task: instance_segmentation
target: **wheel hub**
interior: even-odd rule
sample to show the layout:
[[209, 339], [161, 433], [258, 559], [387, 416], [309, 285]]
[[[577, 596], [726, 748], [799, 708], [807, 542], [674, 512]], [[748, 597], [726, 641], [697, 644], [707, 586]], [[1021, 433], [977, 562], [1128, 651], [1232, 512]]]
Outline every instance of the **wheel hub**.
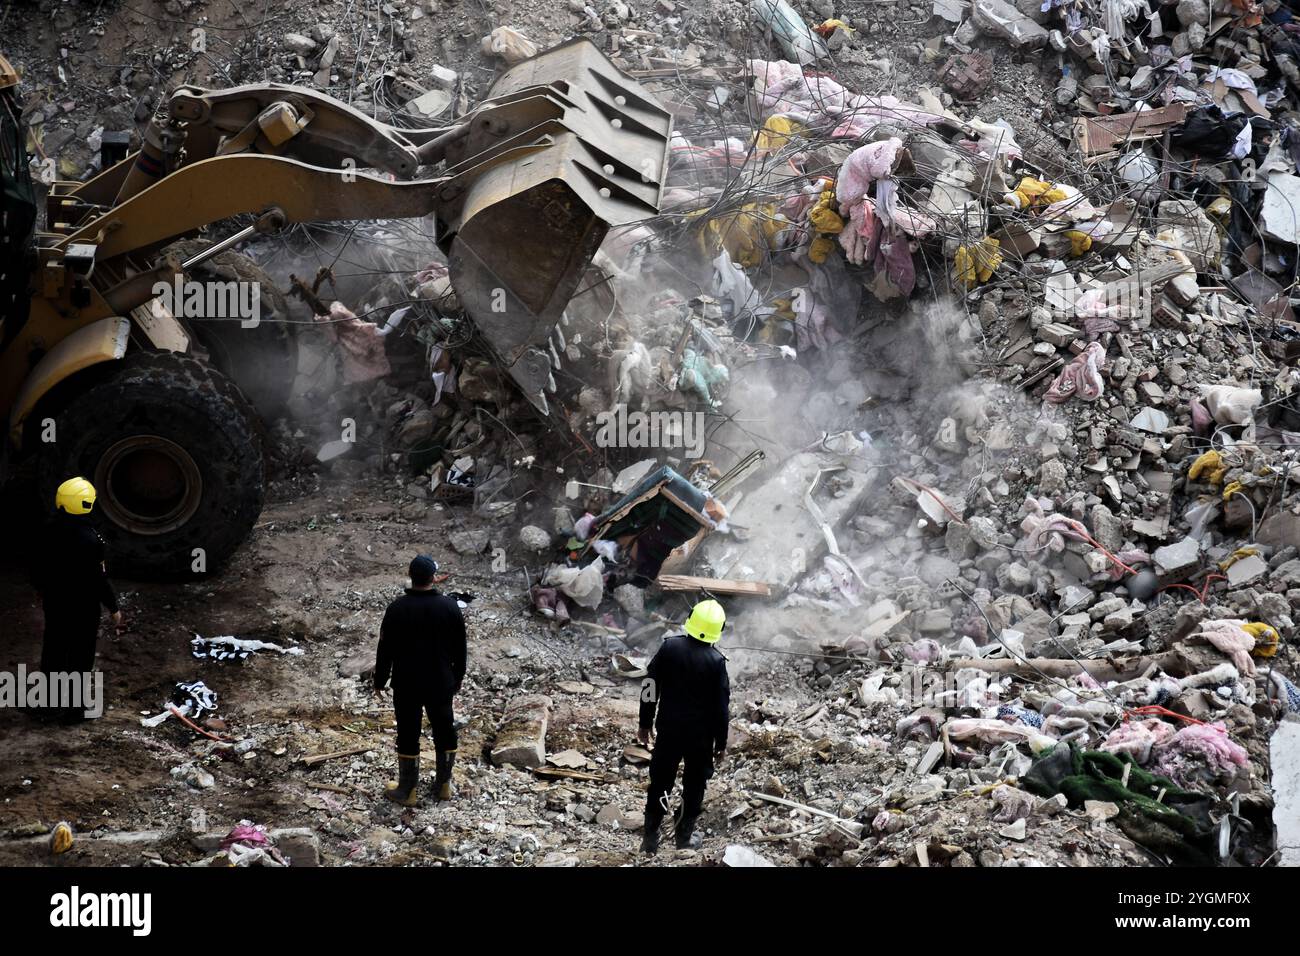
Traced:
[[99, 503], [106, 515], [118, 525], [136, 534], [160, 535], [180, 527], [194, 515], [202, 498], [202, 479], [197, 465], [189, 452], [179, 445], [160, 436], [138, 435], [123, 439], [108, 449], [99, 462], [94, 483], [100, 491]]

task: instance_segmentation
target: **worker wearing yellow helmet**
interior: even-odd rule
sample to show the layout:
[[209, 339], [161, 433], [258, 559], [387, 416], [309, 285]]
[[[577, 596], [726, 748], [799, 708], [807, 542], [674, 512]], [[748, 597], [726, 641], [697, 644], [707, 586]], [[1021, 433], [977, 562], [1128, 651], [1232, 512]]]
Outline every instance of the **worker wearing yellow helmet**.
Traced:
[[642, 685], [638, 739], [647, 747], [654, 741], [650, 765], [643, 851], [652, 854], [658, 850], [659, 830], [668, 811], [668, 798], [676, 780], [679, 765], [684, 763], [682, 803], [674, 832], [678, 849], [696, 849], [703, 841], [693, 828], [701, 811], [707, 780], [713, 775], [714, 761], [724, 753], [728, 739], [730, 690], [725, 658], [715, 647], [727, 619], [721, 604], [711, 599], [696, 604], [683, 627], [684, 633], [666, 639], [647, 667], [647, 675]]
[[[108, 577], [105, 560], [105, 544], [93, 525], [91, 517], [96, 501], [96, 489], [86, 478], [72, 477], [59, 484], [54, 497], [55, 514], [44, 540], [33, 578], [42, 599], [45, 624], [40, 669], [47, 674], [88, 674], [93, 672], [102, 606], [110, 612], [113, 623], [120, 631], [122, 616], [115, 591]], [[78, 720], [81, 711], [65, 711], [58, 715], [67, 720]]]

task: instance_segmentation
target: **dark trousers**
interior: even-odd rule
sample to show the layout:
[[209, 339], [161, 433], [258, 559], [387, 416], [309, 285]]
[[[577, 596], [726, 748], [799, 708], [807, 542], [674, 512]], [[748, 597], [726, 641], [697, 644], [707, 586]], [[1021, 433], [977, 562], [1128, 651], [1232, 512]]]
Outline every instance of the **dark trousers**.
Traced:
[[[44, 631], [39, 670], [46, 673], [85, 673], [93, 671], [101, 614], [99, 603], [71, 602], [65, 597], [48, 596], [43, 601]], [[83, 712], [74, 708], [48, 711], [47, 717], [68, 721], [81, 720]]]
[[394, 707], [397, 724], [397, 751], [399, 755], [418, 756], [420, 752], [420, 741], [423, 717], [427, 711], [437, 751], [457, 750], [458, 742], [454, 720], [452, 695], [429, 696], [413, 690], [394, 688]]
[[714, 772], [712, 738], [686, 738], [661, 734], [656, 739], [649, 766], [649, 786], [645, 815], [647, 829], [654, 829], [660, 824], [667, 812], [668, 797], [675, 783], [679, 766], [684, 762], [682, 816], [688, 819], [698, 816], [701, 810], [707, 782]]
[[86, 606], [56, 597], [48, 597], [43, 600], [44, 630], [40, 668], [46, 672], [70, 672], [83, 673], [93, 670], [101, 613], [98, 603]]

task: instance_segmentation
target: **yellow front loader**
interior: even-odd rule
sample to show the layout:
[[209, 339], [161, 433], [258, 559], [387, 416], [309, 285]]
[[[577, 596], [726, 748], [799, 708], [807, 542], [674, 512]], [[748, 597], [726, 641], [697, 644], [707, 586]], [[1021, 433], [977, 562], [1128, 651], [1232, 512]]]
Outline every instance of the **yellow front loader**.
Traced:
[[[264, 83], [217, 91], [183, 87], [172, 93], [148, 126], [141, 149], [84, 183], [54, 182], [46, 199], [46, 228], [32, 235], [34, 213], [13, 70], [0, 59], [0, 152], [4, 189], [0, 301], [0, 412], [6, 424], [6, 462], [35, 455], [38, 486], [48, 501], [57, 482], [78, 473], [96, 484], [116, 569], [140, 576], [179, 577], [217, 567], [244, 540], [263, 503], [263, 464], [254, 407], [273, 414], [288, 396], [297, 360], [281, 294], [250, 261], [227, 250], [253, 234], [305, 222], [434, 216], [455, 289], [470, 318], [525, 396], [544, 414], [564, 345], [557, 323], [608, 228], [657, 214], [672, 117], [585, 39], [554, 48], [510, 69], [493, 85], [486, 100], [451, 127], [415, 130], [393, 128], [311, 89]], [[203, 310], [156, 293], [178, 279], [211, 284], [240, 281], [261, 291], [255, 319]], [[219, 243], [185, 242], [201, 228], [244, 213], [255, 222]]]

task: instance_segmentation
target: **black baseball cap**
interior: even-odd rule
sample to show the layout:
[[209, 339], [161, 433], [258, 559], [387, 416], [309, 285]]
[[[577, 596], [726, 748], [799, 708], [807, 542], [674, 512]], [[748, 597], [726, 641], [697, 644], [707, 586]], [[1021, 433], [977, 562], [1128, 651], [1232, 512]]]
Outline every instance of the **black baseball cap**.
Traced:
[[433, 558], [427, 555], [421, 554], [412, 560], [409, 566], [409, 576], [413, 585], [422, 586], [430, 583], [438, 569], [438, 564]]

